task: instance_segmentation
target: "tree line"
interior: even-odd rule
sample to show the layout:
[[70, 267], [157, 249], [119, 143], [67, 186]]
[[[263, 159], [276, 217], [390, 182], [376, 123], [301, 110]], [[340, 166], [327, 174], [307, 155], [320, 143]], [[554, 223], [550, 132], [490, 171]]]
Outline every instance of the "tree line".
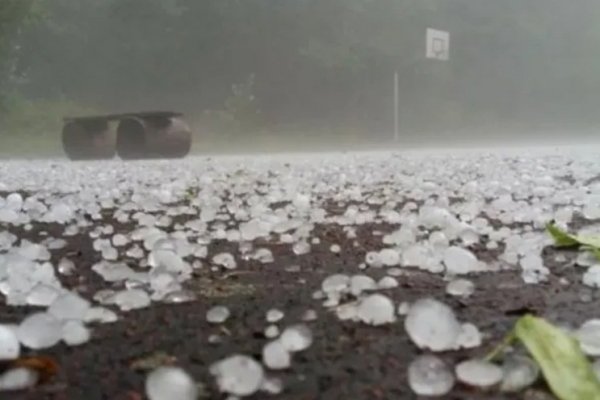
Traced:
[[[196, 114], [209, 110], [228, 110], [236, 117], [258, 125], [350, 123], [375, 131], [389, 128], [391, 119], [392, 79], [395, 70], [400, 75], [400, 112], [403, 129], [476, 127], [487, 124], [592, 124], [599, 121], [596, 106], [600, 104], [600, 2], [581, 0], [574, 4], [559, 0], [192, 0], [0, 0], [0, 87], [4, 95], [11, 93], [29, 99], [64, 99], [109, 110], [170, 108]], [[451, 56], [448, 63], [425, 59], [425, 31], [430, 27], [451, 32]]]

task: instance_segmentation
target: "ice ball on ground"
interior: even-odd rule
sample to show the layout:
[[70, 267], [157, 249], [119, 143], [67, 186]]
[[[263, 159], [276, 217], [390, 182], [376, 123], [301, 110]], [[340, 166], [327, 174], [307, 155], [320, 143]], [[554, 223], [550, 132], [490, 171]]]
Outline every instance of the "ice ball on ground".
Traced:
[[255, 393], [260, 388], [265, 376], [263, 368], [258, 362], [251, 358], [243, 355], [234, 355], [215, 363], [210, 368], [210, 372], [216, 379], [219, 389], [223, 392], [238, 396], [249, 396]]
[[57, 269], [60, 274], [63, 275], [68, 276], [72, 275], [75, 271], [75, 266], [74, 262], [66, 258], [62, 258], [59, 262]]
[[230, 311], [227, 307], [223, 306], [215, 306], [208, 310], [206, 314], [206, 318], [207, 322], [214, 324], [220, 324], [226, 321], [230, 316]]
[[332, 275], [326, 278], [322, 283], [321, 287], [323, 292], [328, 294], [335, 293], [339, 293], [347, 291], [350, 285], [350, 277], [346, 275], [336, 274], [337, 275]]
[[583, 274], [582, 281], [584, 285], [595, 288], [600, 288], [600, 265], [595, 265], [591, 267]]
[[237, 268], [237, 264], [235, 259], [233, 255], [229, 253], [220, 253], [216, 255], [212, 258], [213, 265], [214, 264], [220, 266], [226, 269], [233, 269]]
[[449, 393], [455, 385], [455, 378], [450, 368], [438, 357], [431, 355], [423, 355], [411, 362], [408, 368], [408, 382], [411, 389], [414, 393], [420, 396], [443, 396]]
[[36, 385], [40, 377], [38, 372], [32, 369], [26, 367], [10, 368], [0, 375], [0, 392], [5, 391], [21, 391], [32, 387]]
[[112, 238], [112, 242], [113, 246], [118, 247], [122, 247], [128, 244], [129, 242], [129, 240], [125, 235], [121, 234], [115, 234]]
[[301, 241], [296, 243], [292, 246], [292, 251], [293, 251], [295, 255], [302, 255], [307, 254], [310, 252], [311, 248], [310, 244], [305, 241]]
[[27, 347], [36, 350], [48, 348], [57, 344], [62, 339], [62, 327], [60, 321], [52, 315], [44, 312], [41, 312], [30, 315], [22, 321], [17, 330], [17, 335], [20, 342]]
[[355, 275], [350, 278], [350, 292], [356, 296], [360, 295], [364, 291], [368, 291], [377, 289], [377, 283], [371, 277], [364, 275]]
[[341, 252], [341, 247], [337, 244], [332, 244], [330, 247], [330, 252], [337, 254]]
[[272, 323], [278, 322], [279, 321], [284, 318], [284, 313], [281, 311], [277, 309], [272, 309], [267, 312], [266, 317], [267, 322]]
[[357, 317], [364, 323], [369, 325], [378, 326], [395, 322], [396, 319], [395, 314], [395, 307], [392, 301], [386, 296], [379, 294], [373, 294], [359, 301], [357, 309]]
[[580, 327], [575, 333], [576, 338], [578, 339], [582, 350], [586, 355], [596, 357], [600, 356], [600, 319], [594, 319], [584, 322]]
[[461, 331], [457, 339], [457, 342], [455, 348], [456, 350], [463, 348], [467, 349], [474, 348], [481, 346], [482, 342], [482, 336], [478, 328], [474, 325], [470, 323], [462, 324]]
[[77, 346], [85, 343], [89, 341], [91, 335], [89, 330], [81, 321], [75, 320], [71, 320], [64, 323], [62, 329], [62, 338], [65, 343], [70, 346]]
[[429, 349], [433, 351], [444, 351], [453, 349], [460, 334], [462, 328], [453, 311], [449, 306], [434, 299], [426, 298], [417, 301], [411, 306], [406, 318], [404, 326], [409, 336], [415, 345], [422, 349]]
[[471, 296], [475, 290], [475, 285], [471, 281], [464, 279], [458, 279], [450, 281], [446, 287], [446, 293], [453, 296], [466, 298]]
[[174, 367], [159, 367], [153, 371], [147, 376], [145, 384], [145, 390], [149, 400], [197, 400], [198, 396], [198, 387], [196, 383], [185, 371], [180, 368]]
[[59, 297], [52, 303], [48, 309], [48, 313], [61, 320], [83, 320], [90, 306], [90, 302], [74, 293], [68, 292]]
[[263, 358], [263, 363], [270, 369], [275, 370], [279, 370], [289, 368], [291, 365], [291, 354], [282, 343], [280, 340], [275, 340], [265, 345], [262, 352]]
[[514, 393], [519, 392], [529, 387], [535, 383], [539, 377], [540, 373], [539, 366], [531, 359], [529, 357], [517, 355], [510, 355], [504, 359], [502, 368], [503, 370], [503, 377], [500, 389], [503, 392], [510, 392]]
[[144, 308], [150, 306], [151, 300], [147, 292], [141, 289], [127, 289], [116, 293], [112, 299], [112, 303], [116, 304], [122, 311], [131, 311], [131, 310]]
[[410, 309], [410, 304], [407, 302], [402, 302], [398, 307], [398, 311], [397, 309], [398, 315], [404, 316], [407, 315]]
[[279, 394], [283, 391], [283, 382], [281, 379], [274, 377], [266, 377], [262, 382], [260, 390], [267, 393], [272, 394], [274, 395]]
[[384, 266], [389, 267], [393, 267], [399, 265], [400, 263], [400, 256], [399, 252], [393, 249], [384, 249], [379, 252], [378, 258], [379, 256], [379, 260], [383, 265]]
[[8, 361], [13, 360], [18, 358], [20, 354], [20, 345], [17, 333], [13, 327], [6, 325], [0, 325], [0, 361]]
[[252, 257], [255, 260], [263, 264], [273, 263], [274, 261], [274, 257], [270, 249], [265, 248], [261, 248], [256, 250]]
[[455, 368], [456, 375], [459, 381], [470, 386], [482, 388], [486, 388], [494, 386], [500, 383], [503, 377], [503, 372], [501, 368], [487, 361], [478, 359], [471, 359], [459, 363]]
[[265, 337], [271, 339], [277, 337], [279, 334], [279, 328], [275, 325], [270, 325], [265, 329], [264, 333]]
[[443, 262], [446, 268], [446, 272], [451, 275], [455, 275], [468, 274], [480, 270], [479, 262], [473, 253], [468, 250], [455, 246], [451, 246], [444, 251], [443, 258]]
[[280, 337], [280, 341], [284, 348], [291, 352], [298, 352], [303, 351], [309, 348], [312, 344], [313, 340], [313, 336], [312, 332], [308, 326], [303, 324], [297, 324], [299, 325], [294, 325], [287, 328], [283, 331]]
[[588, 251], [584, 251], [584, 252], [579, 253], [576, 260], [576, 265], [584, 267], [590, 267], [597, 263], [598, 259], [595, 257], [593, 253]]
[[170, 292], [163, 298], [163, 302], [171, 304], [177, 304], [195, 301], [198, 298], [194, 292], [189, 290], [181, 289], [182, 290], [177, 290]]
[[382, 262], [380, 253], [373, 251], [367, 253], [365, 257], [365, 261], [366, 265], [370, 267], [379, 268], [383, 266], [383, 260]]
[[59, 297], [60, 293], [59, 289], [55, 288], [55, 287], [43, 284], [37, 284], [29, 293], [26, 300], [28, 305], [37, 306], [44, 306], [46, 307], [50, 305]]
[[91, 307], [86, 313], [84, 320], [85, 323], [91, 323], [95, 322], [104, 323], [110, 323], [117, 322], [118, 318], [117, 314], [113, 312], [113, 311], [103, 307]]
[[380, 289], [390, 289], [398, 287], [399, 285], [398, 281], [394, 278], [390, 276], [386, 276], [379, 280], [378, 284], [377, 282], [377, 287]]

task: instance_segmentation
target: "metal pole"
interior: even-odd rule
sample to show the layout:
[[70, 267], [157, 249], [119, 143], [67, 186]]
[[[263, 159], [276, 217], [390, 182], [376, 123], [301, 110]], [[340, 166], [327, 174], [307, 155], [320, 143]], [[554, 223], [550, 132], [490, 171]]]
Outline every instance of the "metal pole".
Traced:
[[395, 71], [394, 76], [394, 141], [398, 142], [399, 138], [399, 76], [398, 71]]

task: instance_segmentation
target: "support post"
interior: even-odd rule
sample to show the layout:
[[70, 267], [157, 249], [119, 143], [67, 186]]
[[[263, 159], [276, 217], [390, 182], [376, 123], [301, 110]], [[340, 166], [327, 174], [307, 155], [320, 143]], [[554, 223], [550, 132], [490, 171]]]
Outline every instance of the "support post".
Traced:
[[394, 141], [397, 142], [399, 141], [399, 76], [398, 71], [395, 71], [394, 76]]

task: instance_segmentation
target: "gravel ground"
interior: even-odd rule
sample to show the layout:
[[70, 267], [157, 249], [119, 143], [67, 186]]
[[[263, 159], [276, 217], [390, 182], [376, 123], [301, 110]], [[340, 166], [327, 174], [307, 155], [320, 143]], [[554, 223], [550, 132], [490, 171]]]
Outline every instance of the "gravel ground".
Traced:
[[[207, 158], [173, 161], [74, 163], [59, 161], [0, 163], [0, 233], [9, 232], [19, 239], [8, 247], [17, 247], [25, 240], [48, 245], [49, 238], [64, 238], [66, 246], [50, 250], [50, 261], [56, 269], [63, 257], [75, 262], [73, 275], [56, 274], [63, 287], [93, 302], [97, 291], [135, 286], [134, 281], [107, 282], [91, 268], [103, 259], [103, 252], [94, 248], [97, 237], [110, 239], [117, 233], [126, 235], [128, 243], [118, 249], [118, 259], [140, 273], [148, 270], [143, 260], [126, 255], [140, 226], [156, 226], [166, 235], [182, 231], [189, 242], [206, 248], [206, 254], [183, 254], [183, 260], [195, 267], [181, 285], [196, 299], [178, 305], [157, 301], [145, 308], [127, 312], [108, 306], [120, 316], [116, 323], [89, 324], [92, 333], [89, 342], [79, 346], [58, 345], [42, 350], [22, 349], [22, 355], [41, 355], [53, 357], [61, 368], [49, 381], [26, 390], [2, 393], [2, 399], [111, 399], [135, 400], [145, 398], [144, 382], [149, 368], [168, 364], [182, 367], [203, 386], [205, 398], [225, 399], [209, 370], [212, 364], [232, 354], [245, 354], [260, 361], [263, 347], [267, 343], [265, 314], [274, 307], [284, 312], [284, 318], [276, 323], [281, 329], [302, 322], [305, 311], [314, 309], [318, 318], [307, 322], [315, 339], [308, 350], [294, 354], [290, 369], [268, 373], [283, 381], [283, 392], [275, 395], [258, 392], [249, 399], [418, 399], [407, 382], [407, 367], [418, 355], [429, 353], [416, 347], [406, 333], [402, 315], [393, 323], [376, 326], [354, 321], [343, 321], [314, 294], [328, 276], [364, 274], [378, 280], [391, 274], [398, 282], [398, 287], [376, 290], [398, 305], [432, 297], [450, 306], [460, 321], [473, 323], [482, 334], [482, 344], [474, 348], [438, 353], [449, 365], [488, 353], [503, 337], [521, 315], [534, 314], [571, 328], [598, 316], [599, 297], [596, 290], [581, 283], [585, 269], [575, 265], [577, 251], [555, 251], [543, 230], [543, 223], [556, 219], [575, 230], [597, 226], [600, 206], [599, 164], [592, 148], [534, 150], [390, 153], [386, 152]], [[474, 254], [486, 270], [464, 274], [476, 287], [471, 297], [447, 295], [448, 273], [428, 271], [426, 266], [409, 264], [404, 256], [413, 243], [400, 240], [391, 245], [389, 236], [404, 226], [414, 227], [413, 240], [426, 244], [432, 231], [446, 232], [449, 242]], [[542, 381], [518, 394], [502, 394], [495, 390], [477, 390], [458, 383], [444, 399], [553, 399]], [[33, 312], [47, 308], [11, 303], [0, 293], [0, 323], [17, 324]], [[429, 206], [476, 230], [474, 241], [448, 231], [447, 219], [432, 222], [425, 213]], [[396, 267], [364, 268], [366, 254], [391, 247], [401, 255]], [[535, 272], [539, 282], [526, 284], [520, 260], [529, 254], [541, 257], [548, 272]], [[25, 199], [36, 199], [49, 207], [43, 211], [20, 206], [16, 218], [5, 213], [15, 192]], [[206, 312], [216, 305], [227, 306], [232, 315], [222, 324], [207, 323]], [[274, 260], [266, 263], [244, 256], [247, 246], [270, 249]], [[236, 269], [216, 267], [213, 256], [225, 252], [236, 256]], [[292, 244], [304, 240], [313, 243], [308, 254], [295, 254]], [[77, 233], [64, 230], [80, 223]], [[263, 226], [248, 224], [250, 220], [263, 221]], [[280, 234], [291, 233], [291, 244]], [[0, 246], [0, 254], [15, 250]], [[199, 226], [185, 224], [200, 219]], [[481, 228], [476, 219], [488, 221]], [[493, 240], [495, 232], [507, 233]], [[158, 218], [169, 214], [168, 222]]]

